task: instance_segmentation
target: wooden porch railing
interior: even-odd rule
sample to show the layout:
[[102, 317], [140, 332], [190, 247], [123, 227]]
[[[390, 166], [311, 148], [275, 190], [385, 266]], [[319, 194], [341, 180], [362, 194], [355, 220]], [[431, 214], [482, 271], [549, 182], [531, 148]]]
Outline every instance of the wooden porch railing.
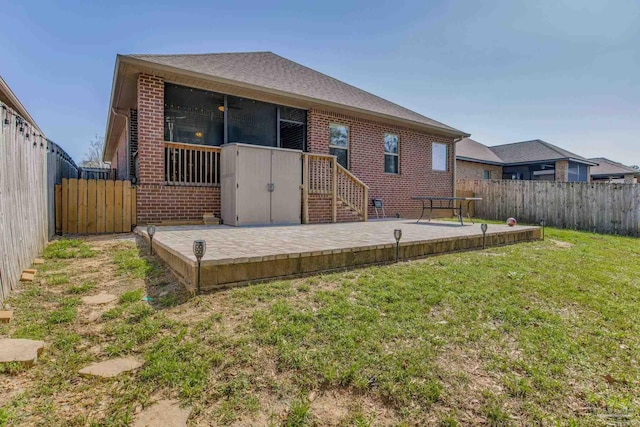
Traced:
[[366, 222], [368, 218], [368, 186], [339, 164], [335, 156], [311, 153], [305, 153], [303, 169], [303, 223], [309, 223], [309, 194], [315, 194], [332, 195], [332, 222], [337, 222], [337, 201], [339, 200], [352, 209]]
[[220, 186], [220, 147], [216, 147], [172, 142], [165, 142], [165, 181], [170, 185], [193, 186]]

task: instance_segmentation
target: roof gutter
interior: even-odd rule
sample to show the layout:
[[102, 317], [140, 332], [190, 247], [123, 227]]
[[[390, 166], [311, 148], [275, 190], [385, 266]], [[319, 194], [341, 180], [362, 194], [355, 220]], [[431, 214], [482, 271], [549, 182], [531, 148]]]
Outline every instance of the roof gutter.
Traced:
[[417, 126], [442, 135], [464, 138], [471, 135], [455, 129], [446, 129], [388, 115], [346, 105], [300, 95], [288, 92], [267, 88], [261, 86], [213, 76], [166, 65], [147, 61], [118, 54], [116, 66], [116, 71], [120, 65], [124, 63], [152, 70], [162, 71], [186, 75], [199, 79], [253, 90], [303, 101], [308, 103], [321, 105], [371, 115], [389, 120], [400, 122], [413, 126]]
[[[107, 122], [105, 132], [103, 149], [102, 156], [104, 162], [108, 146], [111, 127], [112, 123], [111, 122], [112, 115], [114, 108], [114, 102], [117, 98], [116, 97], [116, 87], [118, 80], [119, 73], [120, 69], [121, 59], [122, 56], [119, 53], [116, 57], [116, 62], [113, 75], [112, 82], [112, 88], [110, 97], [109, 108], [107, 114]], [[118, 93], [118, 99], [120, 94]]]
[[477, 163], [487, 164], [489, 165], [502, 166], [506, 164], [504, 163], [478, 159], [462, 156], [456, 156], [456, 160], [467, 161]]

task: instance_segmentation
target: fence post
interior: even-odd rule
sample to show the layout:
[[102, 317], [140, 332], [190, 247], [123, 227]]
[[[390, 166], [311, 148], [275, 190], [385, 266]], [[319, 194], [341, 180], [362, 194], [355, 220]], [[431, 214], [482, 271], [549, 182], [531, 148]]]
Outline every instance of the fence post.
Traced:
[[337, 179], [337, 157], [333, 157], [332, 160], [332, 222], [335, 223], [337, 222], [337, 184], [338, 186]]
[[309, 155], [303, 152], [303, 177], [302, 200], [302, 224], [309, 224], [309, 175], [310, 174], [309, 167], [310, 162], [309, 159]]

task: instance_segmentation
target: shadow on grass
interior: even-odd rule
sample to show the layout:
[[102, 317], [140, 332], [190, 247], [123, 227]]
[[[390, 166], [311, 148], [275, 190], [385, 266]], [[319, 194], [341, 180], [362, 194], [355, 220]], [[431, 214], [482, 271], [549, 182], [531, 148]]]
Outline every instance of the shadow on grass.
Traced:
[[146, 296], [145, 299], [155, 311], [177, 306], [183, 304], [194, 296], [175, 276], [161, 258], [150, 253], [150, 246], [148, 242], [140, 236], [135, 236], [136, 243], [135, 254], [124, 254], [122, 262], [116, 259], [116, 263], [127, 269], [135, 276], [141, 278], [145, 281]]

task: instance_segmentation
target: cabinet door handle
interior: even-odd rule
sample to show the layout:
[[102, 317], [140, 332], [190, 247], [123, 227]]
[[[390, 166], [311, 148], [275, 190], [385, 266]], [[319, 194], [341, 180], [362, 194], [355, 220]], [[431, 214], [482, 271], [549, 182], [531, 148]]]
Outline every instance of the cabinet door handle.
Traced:
[[275, 188], [275, 184], [273, 183], [268, 183], [268, 191], [270, 192], [274, 192]]

